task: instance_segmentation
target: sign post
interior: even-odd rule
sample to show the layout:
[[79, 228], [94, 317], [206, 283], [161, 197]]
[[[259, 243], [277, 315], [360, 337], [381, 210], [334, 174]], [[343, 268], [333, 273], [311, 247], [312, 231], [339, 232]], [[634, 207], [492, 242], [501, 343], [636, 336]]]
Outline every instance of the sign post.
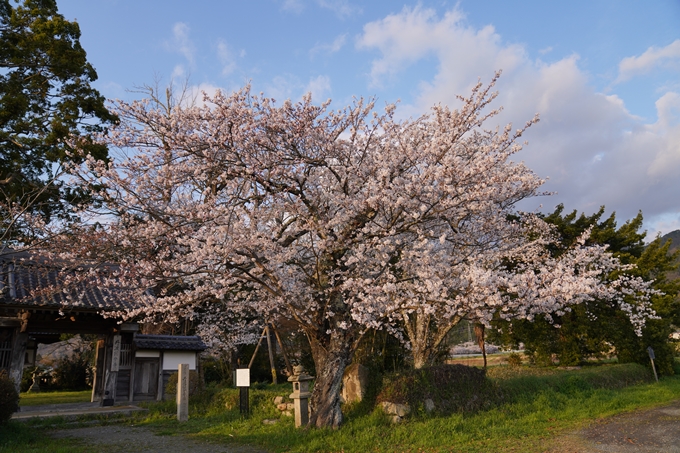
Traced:
[[240, 412], [243, 417], [248, 416], [249, 412], [249, 397], [250, 375], [250, 368], [244, 368], [242, 369], [236, 369], [236, 385], [240, 391]]
[[658, 378], [654, 362], [655, 356], [653, 348], [650, 345], [647, 349], [648, 354], [650, 358], [652, 367], [654, 374], [656, 382], [658, 382]]

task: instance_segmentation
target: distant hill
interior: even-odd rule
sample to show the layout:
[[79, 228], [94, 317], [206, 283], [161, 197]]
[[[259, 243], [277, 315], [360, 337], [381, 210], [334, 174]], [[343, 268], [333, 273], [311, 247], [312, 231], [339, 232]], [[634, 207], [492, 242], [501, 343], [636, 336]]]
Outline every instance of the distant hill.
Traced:
[[677, 250], [680, 246], [680, 230], [676, 230], [662, 236], [661, 239], [663, 244], [665, 244], [669, 239], [671, 240], [671, 244], [670, 249], [672, 251]]
[[[676, 230], [661, 236], [662, 244], [665, 244], [670, 239], [671, 243], [669, 250], [670, 252], [677, 251], [680, 247], [680, 230]], [[674, 271], [667, 274], [667, 279], [671, 280], [680, 278], [680, 268]]]

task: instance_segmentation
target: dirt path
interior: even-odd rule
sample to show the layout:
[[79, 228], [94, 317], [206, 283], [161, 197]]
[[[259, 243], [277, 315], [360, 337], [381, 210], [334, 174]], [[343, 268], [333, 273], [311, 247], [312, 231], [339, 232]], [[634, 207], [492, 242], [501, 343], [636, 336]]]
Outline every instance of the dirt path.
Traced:
[[[587, 428], [556, 439], [552, 448], [547, 450], [554, 453], [652, 453], [680, 453], [680, 399], [672, 404], [652, 409], [633, 412], [595, 421]], [[201, 440], [195, 440], [182, 436], [172, 436], [158, 435], [146, 428], [121, 425], [109, 425], [72, 429], [64, 429], [53, 432], [54, 437], [68, 437], [79, 438], [91, 446], [93, 452], [104, 453], [159, 453], [267, 453], [262, 450], [246, 446], [225, 446]]]
[[154, 434], [151, 430], [140, 427], [132, 427], [128, 425], [111, 425], [72, 429], [64, 429], [52, 432], [52, 436], [58, 438], [79, 438], [92, 447], [92, 452], [103, 453], [161, 453], [266, 453], [265, 451], [246, 446], [227, 446], [201, 441], [195, 441], [183, 436], [162, 436]]
[[601, 452], [620, 453], [644, 453], [648, 452], [673, 453], [680, 453], [680, 400], [668, 405], [652, 409], [624, 414], [596, 421], [587, 428], [559, 439], [551, 451], [555, 453], [597, 453]]

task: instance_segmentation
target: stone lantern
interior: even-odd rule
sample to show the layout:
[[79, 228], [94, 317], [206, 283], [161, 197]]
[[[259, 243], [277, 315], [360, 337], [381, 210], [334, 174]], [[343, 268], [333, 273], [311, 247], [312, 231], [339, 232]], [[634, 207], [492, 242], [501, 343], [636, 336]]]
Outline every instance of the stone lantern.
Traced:
[[289, 377], [288, 381], [293, 383], [293, 392], [289, 396], [294, 402], [295, 424], [296, 428], [302, 426], [307, 425], [309, 421], [309, 409], [308, 400], [311, 395], [309, 388], [310, 381], [314, 379], [314, 377], [304, 374], [304, 370], [302, 366], [294, 366], [293, 371], [294, 375]]

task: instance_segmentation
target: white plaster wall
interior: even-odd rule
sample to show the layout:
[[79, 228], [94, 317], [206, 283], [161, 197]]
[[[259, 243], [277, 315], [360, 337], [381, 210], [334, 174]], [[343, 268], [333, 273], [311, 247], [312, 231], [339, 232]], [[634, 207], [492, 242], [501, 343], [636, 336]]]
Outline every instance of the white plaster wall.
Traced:
[[165, 351], [163, 355], [163, 370], [178, 370], [179, 364], [185, 363], [189, 364], [189, 370], [196, 370], [196, 353], [192, 351]]

